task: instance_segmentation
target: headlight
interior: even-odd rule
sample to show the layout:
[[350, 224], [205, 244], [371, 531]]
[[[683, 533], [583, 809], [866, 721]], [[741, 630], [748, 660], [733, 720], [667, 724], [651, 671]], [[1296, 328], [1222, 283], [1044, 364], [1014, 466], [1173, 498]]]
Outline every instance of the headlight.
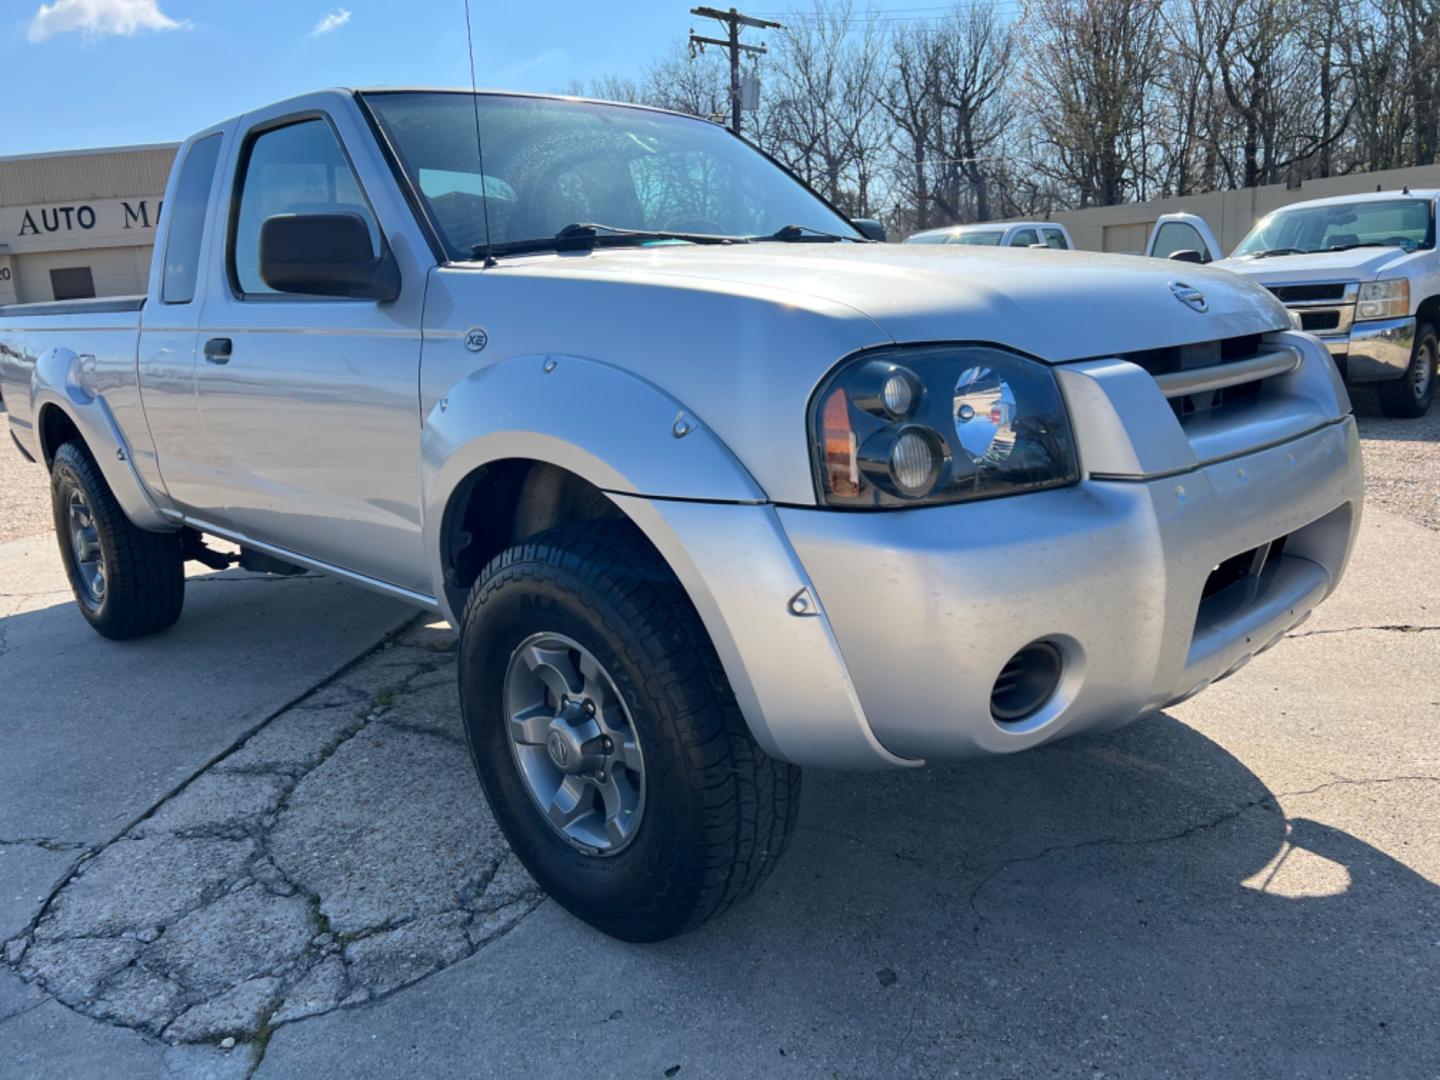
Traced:
[[1391, 279], [1372, 282], [1362, 283], [1359, 288], [1356, 321], [1364, 321], [1402, 317], [1409, 314], [1409, 284], [1407, 279]]
[[812, 448], [821, 503], [839, 507], [900, 507], [980, 499], [1076, 483], [1079, 471], [1067, 414], [1053, 373], [1046, 365], [996, 348], [980, 346], [929, 346], [869, 353], [844, 364], [823, 383], [812, 404]]

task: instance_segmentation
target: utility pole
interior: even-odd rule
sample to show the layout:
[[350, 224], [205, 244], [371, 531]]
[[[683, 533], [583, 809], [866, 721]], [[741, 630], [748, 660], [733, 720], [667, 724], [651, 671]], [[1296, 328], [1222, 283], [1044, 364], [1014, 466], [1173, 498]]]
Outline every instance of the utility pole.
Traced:
[[726, 26], [728, 34], [725, 40], [698, 35], [691, 29], [689, 41], [693, 57], [697, 47], [702, 53], [705, 45], [715, 45], [728, 50], [730, 63], [731, 129], [739, 135], [741, 128], [741, 103], [740, 56], [742, 52], [757, 56], [767, 53], [766, 47], [742, 44], [739, 39], [741, 28], [777, 29], [782, 28], [782, 24], [741, 14], [733, 7], [726, 11], [709, 7], [696, 7], [689, 12], [695, 16], [716, 19]]

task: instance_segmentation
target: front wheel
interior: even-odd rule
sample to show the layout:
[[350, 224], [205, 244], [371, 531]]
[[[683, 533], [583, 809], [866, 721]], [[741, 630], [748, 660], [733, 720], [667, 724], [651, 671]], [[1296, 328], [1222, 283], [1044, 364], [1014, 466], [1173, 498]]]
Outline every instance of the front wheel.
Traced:
[[184, 593], [183, 555], [178, 533], [159, 533], [142, 530], [128, 519], [86, 447], [70, 441], [57, 449], [51, 471], [52, 511], [61, 554], [78, 607], [93, 629], [109, 639], [128, 639], [155, 633], [173, 625], [181, 615]]
[[1425, 415], [1434, 397], [1437, 378], [1437, 334], [1434, 327], [1421, 322], [1417, 328], [1410, 364], [1402, 377], [1379, 384], [1379, 403], [1385, 415], [1397, 418], [1417, 418]]
[[573, 914], [611, 935], [630, 941], [657, 941], [696, 927], [749, 894], [773, 869], [795, 825], [801, 771], [764, 755], [746, 727], [712, 646], [681, 585], [626, 522], [599, 522], [551, 530], [506, 551], [487, 566], [472, 591], [461, 623], [460, 688], [469, 745], [488, 803], [512, 847], [542, 888]]

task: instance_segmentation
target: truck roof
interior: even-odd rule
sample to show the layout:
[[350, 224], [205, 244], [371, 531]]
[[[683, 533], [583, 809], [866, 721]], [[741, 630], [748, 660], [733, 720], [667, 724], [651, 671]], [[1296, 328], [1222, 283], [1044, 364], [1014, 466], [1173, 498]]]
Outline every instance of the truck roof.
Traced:
[[492, 88], [479, 88], [409, 85], [390, 85], [386, 86], [339, 86], [325, 87], [255, 106], [230, 119], [239, 119], [261, 109], [269, 109], [293, 103], [302, 107], [313, 102], [316, 96], [339, 95], [351, 97], [355, 95], [422, 92], [429, 93], [477, 94], [484, 96], [498, 96], [543, 99], [569, 100], [621, 106], [683, 117], [690, 120], [705, 120], [690, 114], [645, 104], [613, 101], [605, 99], [556, 93], [533, 92]]
[[1414, 198], [1424, 200], [1432, 200], [1440, 195], [1440, 189], [1428, 188], [1413, 188], [1407, 190], [1391, 190], [1327, 197], [1288, 204], [1276, 210], [1286, 210], [1367, 202], [1391, 201], [1397, 198]]
[[1064, 229], [1064, 227], [1059, 221], [1011, 221], [979, 222], [948, 226], [925, 230], [912, 235], [952, 234], [979, 231], [1002, 231], [1013, 228], [1023, 227], [1040, 228], [1044, 227]]

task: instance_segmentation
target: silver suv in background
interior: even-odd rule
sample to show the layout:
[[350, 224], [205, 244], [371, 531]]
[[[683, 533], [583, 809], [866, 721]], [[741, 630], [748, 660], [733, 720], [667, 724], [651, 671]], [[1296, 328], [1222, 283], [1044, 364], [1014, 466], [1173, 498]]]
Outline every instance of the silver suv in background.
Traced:
[[1437, 330], [1440, 326], [1440, 255], [1436, 249], [1437, 191], [1407, 189], [1306, 201], [1276, 210], [1258, 222], [1227, 259], [1222, 257], [1204, 220], [1189, 214], [1167, 215], [1158, 220], [1147, 248], [1150, 255], [1204, 262], [1245, 276], [1265, 286], [1291, 310], [1300, 328], [1319, 336], [1349, 384], [1376, 384], [1382, 411], [1393, 417], [1424, 416], [1434, 398], [1437, 379]]
[[1005, 223], [958, 225], [918, 232], [905, 239], [906, 244], [926, 244], [1036, 248], [1047, 248], [1055, 250], [1074, 250], [1074, 244], [1064, 226], [1053, 222], [1011, 222]]

